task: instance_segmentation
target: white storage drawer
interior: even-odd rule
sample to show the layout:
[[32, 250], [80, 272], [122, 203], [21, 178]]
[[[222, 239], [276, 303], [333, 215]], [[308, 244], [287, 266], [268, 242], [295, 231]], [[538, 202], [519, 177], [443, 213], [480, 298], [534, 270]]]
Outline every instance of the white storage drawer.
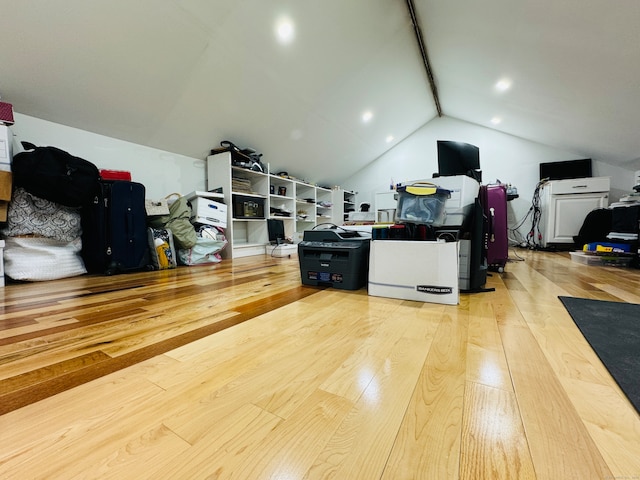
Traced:
[[586, 178], [562, 180], [555, 180], [551, 182], [543, 188], [549, 188], [550, 194], [554, 195], [569, 194], [576, 194], [598, 192], [609, 192], [610, 186], [610, 177], [593, 177], [591, 178]]

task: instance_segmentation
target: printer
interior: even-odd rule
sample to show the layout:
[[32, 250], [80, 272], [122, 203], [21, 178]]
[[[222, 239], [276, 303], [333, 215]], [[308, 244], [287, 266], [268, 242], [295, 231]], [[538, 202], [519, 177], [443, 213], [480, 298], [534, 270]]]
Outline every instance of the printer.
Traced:
[[302, 284], [314, 286], [325, 286], [347, 290], [357, 290], [366, 285], [368, 276], [369, 254], [371, 235], [367, 232], [355, 230], [347, 230], [340, 227], [308, 230], [304, 231], [302, 240], [298, 245], [298, 254]]

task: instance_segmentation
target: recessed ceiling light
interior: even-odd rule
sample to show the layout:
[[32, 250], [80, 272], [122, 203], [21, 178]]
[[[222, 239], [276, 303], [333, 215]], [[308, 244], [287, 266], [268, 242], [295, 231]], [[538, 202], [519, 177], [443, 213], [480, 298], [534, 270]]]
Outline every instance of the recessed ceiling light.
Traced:
[[491, 119], [491, 123], [494, 125], [497, 125], [501, 123], [502, 122], [502, 118], [496, 116]]
[[275, 32], [279, 42], [282, 44], [288, 44], [292, 42], [294, 38], [295, 34], [295, 28], [293, 23], [291, 19], [287, 17], [282, 17], [277, 20], [275, 27]]
[[495, 89], [498, 91], [503, 92], [507, 90], [511, 87], [512, 83], [510, 79], [506, 78], [503, 78], [498, 81], [495, 85]]
[[386, 138], [386, 143], [389, 143], [393, 141], [394, 140], [394, 136], [392, 135], [388, 135]]
[[361, 118], [364, 123], [367, 123], [372, 120], [373, 116], [373, 112], [369, 110], [368, 110], [363, 113]]

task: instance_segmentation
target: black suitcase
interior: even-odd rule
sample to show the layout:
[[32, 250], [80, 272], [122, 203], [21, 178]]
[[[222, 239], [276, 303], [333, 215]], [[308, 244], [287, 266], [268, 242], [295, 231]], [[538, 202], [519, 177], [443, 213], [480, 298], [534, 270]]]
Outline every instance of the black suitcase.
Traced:
[[145, 199], [146, 192], [144, 185], [135, 182], [123, 181], [101, 181], [97, 188], [93, 202], [90, 206], [83, 208], [82, 219], [82, 255], [88, 273], [101, 273], [109, 275], [142, 270], [153, 270], [150, 260], [146, 220]]

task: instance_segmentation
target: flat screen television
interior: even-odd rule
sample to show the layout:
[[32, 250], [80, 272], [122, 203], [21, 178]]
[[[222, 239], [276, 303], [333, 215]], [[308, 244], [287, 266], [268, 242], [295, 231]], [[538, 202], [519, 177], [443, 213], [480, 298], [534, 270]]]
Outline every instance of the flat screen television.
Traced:
[[556, 180], [592, 177], [592, 159], [579, 159], [564, 161], [540, 163], [539, 167], [540, 171], [540, 180], [548, 178], [550, 180]]
[[453, 141], [437, 140], [438, 164], [438, 174], [441, 176], [448, 176], [465, 175], [475, 179], [481, 183], [481, 176], [479, 156], [479, 147], [466, 143]]
[[267, 222], [268, 236], [270, 244], [281, 244], [285, 238], [285, 233], [284, 224], [283, 220], [277, 219], [268, 219]]

